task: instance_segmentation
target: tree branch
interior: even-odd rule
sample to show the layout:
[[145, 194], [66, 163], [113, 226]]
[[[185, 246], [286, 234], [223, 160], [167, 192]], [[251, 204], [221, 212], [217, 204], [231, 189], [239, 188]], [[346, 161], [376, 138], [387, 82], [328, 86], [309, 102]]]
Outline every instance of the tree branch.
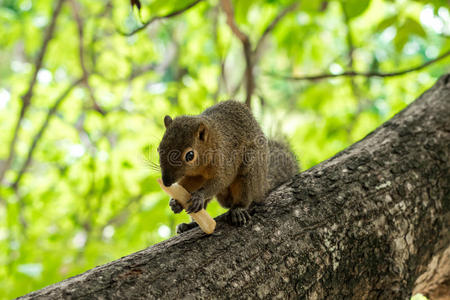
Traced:
[[70, 0], [72, 5], [74, 18], [75, 18], [77, 26], [79, 39], [79, 55], [80, 65], [82, 70], [83, 76], [83, 82], [87, 89], [88, 93], [93, 105], [93, 108], [102, 115], [106, 115], [106, 111], [100, 107], [95, 97], [95, 93], [92, 87], [89, 83], [90, 73], [87, 68], [85, 59], [84, 38], [84, 23], [81, 17], [79, 12], [80, 10], [79, 5], [76, 0]]
[[251, 105], [251, 99], [254, 88], [253, 68], [252, 59], [252, 52], [251, 43], [249, 37], [245, 33], [240, 30], [235, 21], [234, 16], [234, 12], [231, 0], [221, 0], [220, 2], [223, 10], [226, 15], [227, 23], [234, 34], [242, 43], [244, 55], [246, 63], [246, 69], [245, 73], [246, 81], [246, 99], [245, 103], [249, 108]]
[[444, 76], [429, 90], [404, 110], [363, 139], [335, 156], [296, 176], [270, 193], [265, 202], [250, 208], [252, 219], [247, 226], [235, 228], [220, 220], [214, 234], [206, 235], [197, 228], [140, 251], [24, 296], [22, 299], [46, 298], [55, 299], [120, 298], [145, 299], [218, 298], [244, 299], [249, 298], [278, 299], [407, 299], [413, 289], [415, 280], [431, 259], [436, 244], [443, 238], [450, 213], [448, 198], [450, 190], [449, 162], [450, 120], [448, 113], [450, 106], [450, 74]]
[[160, 16], [156, 16], [152, 18], [146, 22], [140, 27], [139, 27], [128, 33], [123, 32], [119, 30], [119, 33], [125, 36], [131, 36], [144, 29], [151, 24], [156, 21], [169, 18], [174, 17], [183, 13], [191, 8], [195, 6], [199, 3], [203, 1], [204, 0], [196, 0], [183, 8], [178, 10], [176, 10], [165, 15]]
[[276, 26], [281, 20], [281, 19], [289, 13], [297, 8], [299, 4], [299, 2], [295, 2], [282, 10], [272, 21], [265, 29], [259, 40], [257, 41], [255, 49], [253, 51], [254, 56], [257, 57], [259, 56], [259, 53], [265, 39], [268, 35]]
[[55, 101], [53, 105], [48, 112], [45, 120], [41, 127], [33, 139], [30, 147], [27, 154], [27, 157], [20, 170], [19, 171], [15, 181], [11, 186], [16, 190], [17, 189], [22, 177], [26, 171], [32, 159], [33, 154], [40, 140], [48, 126], [52, 118], [56, 112], [59, 107], [75, 87], [79, 84], [85, 79], [79, 78], [71, 83], [62, 93]]
[[38, 54], [38, 55], [34, 64], [34, 71], [31, 78], [28, 88], [27, 92], [22, 96], [22, 104], [18, 119], [14, 130], [13, 137], [10, 143], [9, 148], [9, 152], [8, 157], [3, 165], [0, 169], [0, 185], [2, 184], [6, 171], [9, 169], [15, 155], [15, 145], [17, 141], [20, 128], [23, 119], [30, 105], [33, 94], [34, 87], [36, 83], [37, 75], [42, 66], [43, 60], [50, 41], [53, 37], [56, 25], [56, 22], [61, 10], [64, 0], [56, 0], [56, 4], [54, 9], [52, 15], [50, 23], [45, 32], [43, 42]]
[[111, 84], [116, 84], [124, 82], [130, 82], [139, 77], [151, 71], [157, 70], [160, 66], [157, 65], [153, 63], [150, 63], [146, 65], [141, 67], [133, 68], [129, 75], [126, 76], [122, 78], [116, 78], [112, 79], [107, 77], [103, 74], [99, 72], [92, 73], [100, 77], [104, 80]]
[[286, 76], [270, 72], [266, 72], [267, 76], [275, 77], [287, 80], [297, 81], [304, 80], [320, 80], [329, 78], [362, 76], [365, 77], [391, 77], [400, 76], [409, 73], [421, 70], [432, 64], [437, 62], [445, 58], [450, 55], [450, 51], [448, 51], [443, 54], [435, 58], [415, 67], [406, 69], [399, 71], [383, 73], [381, 72], [367, 72], [347, 71], [340, 73], [336, 74], [332, 74], [328, 73], [315, 75], [297, 76]]
[[[246, 78], [247, 94], [246, 99], [246, 103], [250, 108], [251, 95], [253, 94], [255, 86], [254, 81], [253, 68], [257, 63], [262, 47], [264, 40], [282, 19], [285, 16], [290, 12], [294, 10], [298, 7], [299, 3], [297, 2], [285, 8], [275, 17], [265, 29], [259, 40], [257, 41], [256, 46], [253, 51], [251, 49], [250, 40], [238, 27], [234, 20], [234, 15], [233, 8], [231, 3], [225, 3], [224, 11], [226, 12], [227, 16], [227, 23], [231, 28], [233, 32], [240, 39], [243, 44], [244, 48], [244, 55], [246, 59], [246, 63], [247, 67], [245, 72], [243, 76]], [[244, 78], [239, 80], [236, 86], [232, 89], [231, 94], [232, 98], [236, 95], [240, 88], [242, 84]], [[251, 70], [249, 72], [248, 66], [250, 65]], [[249, 85], [251, 89], [249, 91]], [[246, 49], [246, 45], [248, 48]]]

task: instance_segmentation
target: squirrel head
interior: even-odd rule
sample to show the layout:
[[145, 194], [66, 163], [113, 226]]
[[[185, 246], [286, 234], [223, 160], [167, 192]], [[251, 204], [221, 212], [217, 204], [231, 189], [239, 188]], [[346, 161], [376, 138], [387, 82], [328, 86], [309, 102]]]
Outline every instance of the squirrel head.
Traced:
[[164, 123], [166, 130], [158, 148], [163, 182], [165, 186], [169, 186], [181, 179], [184, 175], [193, 176], [202, 175], [202, 171], [207, 164], [206, 153], [210, 148], [209, 144], [210, 140], [210, 128], [207, 120], [200, 116], [181, 116], [173, 119], [169, 116], [165, 116]]

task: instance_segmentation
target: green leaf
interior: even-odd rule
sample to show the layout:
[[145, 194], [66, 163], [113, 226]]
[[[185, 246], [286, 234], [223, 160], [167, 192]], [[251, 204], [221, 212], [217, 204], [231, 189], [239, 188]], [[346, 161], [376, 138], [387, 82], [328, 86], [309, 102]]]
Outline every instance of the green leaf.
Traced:
[[426, 34], [421, 25], [413, 19], [409, 18], [407, 18], [403, 25], [399, 27], [395, 38], [394, 41], [395, 48], [399, 51], [403, 49], [404, 46], [408, 41], [411, 35], [416, 35], [425, 38]]
[[342, 0], [343, 7], [349, 19], [355, 18], [355, 17], [359, 16], [364, 13], [369, 6], [370, 4], [370, 0]]
[[301, 10], [304, 11], [314, 12], [318, 12], [322, 5], [322, 1], [313, 0], [311, 1], [303, 1], [301, 4]]
[[122, 163], [122, 165], [123, 167], [128, 169], [133, 168], [133, 164], [128, 161], [129, 160], [124, 160]]
[[376, 28], [377, 33], [378, 32], [382, 32], [387, 28], [393, 25], [397, 22], [397, 15], [394, 15], [394, 16], [387, 18], [380, 22]]
[[407, 29], [407, 30], [410, 34], [414, 34], [421, 37], [425, 38], [426, 37], [426, 33], [420, 23], [411, 18], [407, 18], [403, 26], [403, 27]]
[[415, 295], [412, 297], [411, 296], [411, 300], [427, 300], [429, 299], [421, 294], [417, 294]]

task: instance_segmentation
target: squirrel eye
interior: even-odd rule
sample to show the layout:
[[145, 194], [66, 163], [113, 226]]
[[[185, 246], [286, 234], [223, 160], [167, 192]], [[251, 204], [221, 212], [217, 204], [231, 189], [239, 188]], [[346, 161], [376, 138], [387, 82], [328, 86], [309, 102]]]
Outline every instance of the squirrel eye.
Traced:
[[185, 156], [186, 163], [187, 162], [192, 161], [194, 158], [194, 153], [191, 149], [191, 151], [188, 151]]

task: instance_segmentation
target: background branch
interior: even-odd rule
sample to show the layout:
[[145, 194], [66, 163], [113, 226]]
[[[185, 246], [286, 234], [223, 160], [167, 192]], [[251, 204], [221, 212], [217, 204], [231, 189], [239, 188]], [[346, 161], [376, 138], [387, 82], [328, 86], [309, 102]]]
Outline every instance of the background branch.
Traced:
[[[347, 138], [348, 142], [351, 142], [351, 133], [360, 114], [364, 111], [365, 107], [365, 102], [361, 93], [361, 91], [356, 82], [355, 77], [349, 77], [350, 85], [352, 93], [354, 97], [357, 101], [357, 105], [356, 112], [352, 116], [350, 121], [346, 127], [347, 134]], [[354, 52], [355, 48], [352, 35], [352, 31], [350, 19], [346, 10], [345, 6], [341, 1], [341, 7], [344, 19], [346, 30], [346, 34], [348, 63], [348, 69], [353, 70], [354, 68]]]
[[75, 87], [79, 84], [85, 79], [79, 78], [71, 83], [62, 93], [55, 101], [53, 105], [48, 112], [45, 120], [41, 127], [37, 133], [34, 137], [31, 145], [28, 151], [26, 159], [18, 173], [16, 179], [12, 185], [13, 189], [17, 191], [20, 181], [22, 177], [26, 171], [31, 162], [34, 151], [48, 126], [52, 118], [56, 112], [59, 107]]
[[38, 54], [38, 55], [34, 64], [34, 70], [26, 93], [22, 97], [22, 104], [18, 119], [13, 133], [13, 137], [10, 143], [8, 157], [3, 165], [0, 169], [0, 185], [2, 184], [6, 171], [8, 170], [14, 158], [15, 154], [15, 145], [17, 141], [20, 128], [24, 117], [26, 112], [31, 104], [31, 100], [38, 73], [41, 68], [45, 54], [47, 50], [49, 42], [53, 37], [56, 25], [57, 17], [59, 16], [64, 0], [56, 0], [56, 4], [51, 18], [50, 24], [47, 28], [45, 32], [43, 42]]
[[87, 89], [88, 93], [93, 105], [93, 108], [102, 115], [106, 115], [106, 110], [102, 109], [95, 97], [95, 93], [92, 87], [89, 83], [90, 74], [91, 74], [88, 70], [86, 66], [85, 56], [84, 39], [84, 23], [80, 15], [80, 9], [79, 5], [76, 0], [70, 0], [72, 5], [74, 18], [75, 18], [77, 26], [79, 39], [79, 55], [80, 65], [82, 70], [83, 76], [83, 82]]
[[111, 84], [126, 83], [128, 83], [141, 76], [146, 74], [146, 73], [160, 69], [160, 66], [157, 65], [153, 63], [149, 63], [149, 64], [139, 67], [133, 67], [129, 75], [126, 76], [121, 78], [114, 78], [112, 79], [99, 72], [92, 73], [98, 76], [107, 82]]
[[131, 36], [144, 29], [151, 24], [156, 21], [164, 19], [167, 19], [181, 14], [193, 7], [197, 5], [199, 3], [203, 1], [204, 0], [196, 0], [183, 8], [178, 10], [176, 10], [165, 15], [160, 16], [156, 16], [152, 18], [146, 22], [140, 27], [139, 27], [128, 33], [123, 32], [119, 30], [119, 33], [125, 36]]
[[273, 31], [276, 26], [282, 19], [285, 16], [290, 12], [294, 10], [299, 6], [299, 2], [296, 2], [283, 9], [272, 21], [265, 29], [263, 33], [257, 42], [254, 50], [253, 51], [253, 56], [258, 57], [262, 47], [264, 41], [271, 31]]
[[445, 58], [450, 55], [450, 51], [448, 51], [443, 54], [435, 58], [415, 67], [406, 69], [400, 71], [381, 73], [383, 72], [368, 72], [346, 71], [341, 73], [335, 74], [328, 73], [315, 75], [295, 76], [286, 76], [269, 72], [265, 72], [267, 76], [282, 78], [283, 79], [296, 81], [303, 80], [320, 80], [330, 78], [350, 76], [376, 77], [391, 77], [400, 76], [412, 72], [418, 71], [428, 66]]
[[246, 97], [246, 103], [250, 108], [251, 97], [254, 91], [255, 87], [253, 69], [257, 63], [265, 39], [273, 30], [282, 19], [285, 16], [290, 12], [294, 10], [298, 7], [299, 3], [294, 3], [284, 9], [270, 22], [257, 42], [255, 48], [251, 50], [252, 47], [248, 36], [240, 30], [234, 20], [234, 14], [232, 5], [229, 0], [221, 2], [227, 17], [227, 23], [230, 27], [232, 31], [242, 42], [244, 49], [244, 55], [246, 62], [246, 70], [243, 77], [231, 91], [231, 97], [235, 96], [239, 90], [245, 77], [247, 90]]
[[221, 4], [222, 8], [226, 15], [227, 23], [230, 28], [236, 37], [241, 41], [243, 48], [244, 55], [246, 63], [245, 77], [246, 79], [246, 98], [245, 102], [248, 107], [252, 106], [251, 105], [251, 99], [254, 88], [253, 68], [252, 61], [252, 56], [251, 43], [249, 37], [245, 33], [240, 30], [235, 21], [234, 16], [234, 12], [231, 0], [221, 0]]

